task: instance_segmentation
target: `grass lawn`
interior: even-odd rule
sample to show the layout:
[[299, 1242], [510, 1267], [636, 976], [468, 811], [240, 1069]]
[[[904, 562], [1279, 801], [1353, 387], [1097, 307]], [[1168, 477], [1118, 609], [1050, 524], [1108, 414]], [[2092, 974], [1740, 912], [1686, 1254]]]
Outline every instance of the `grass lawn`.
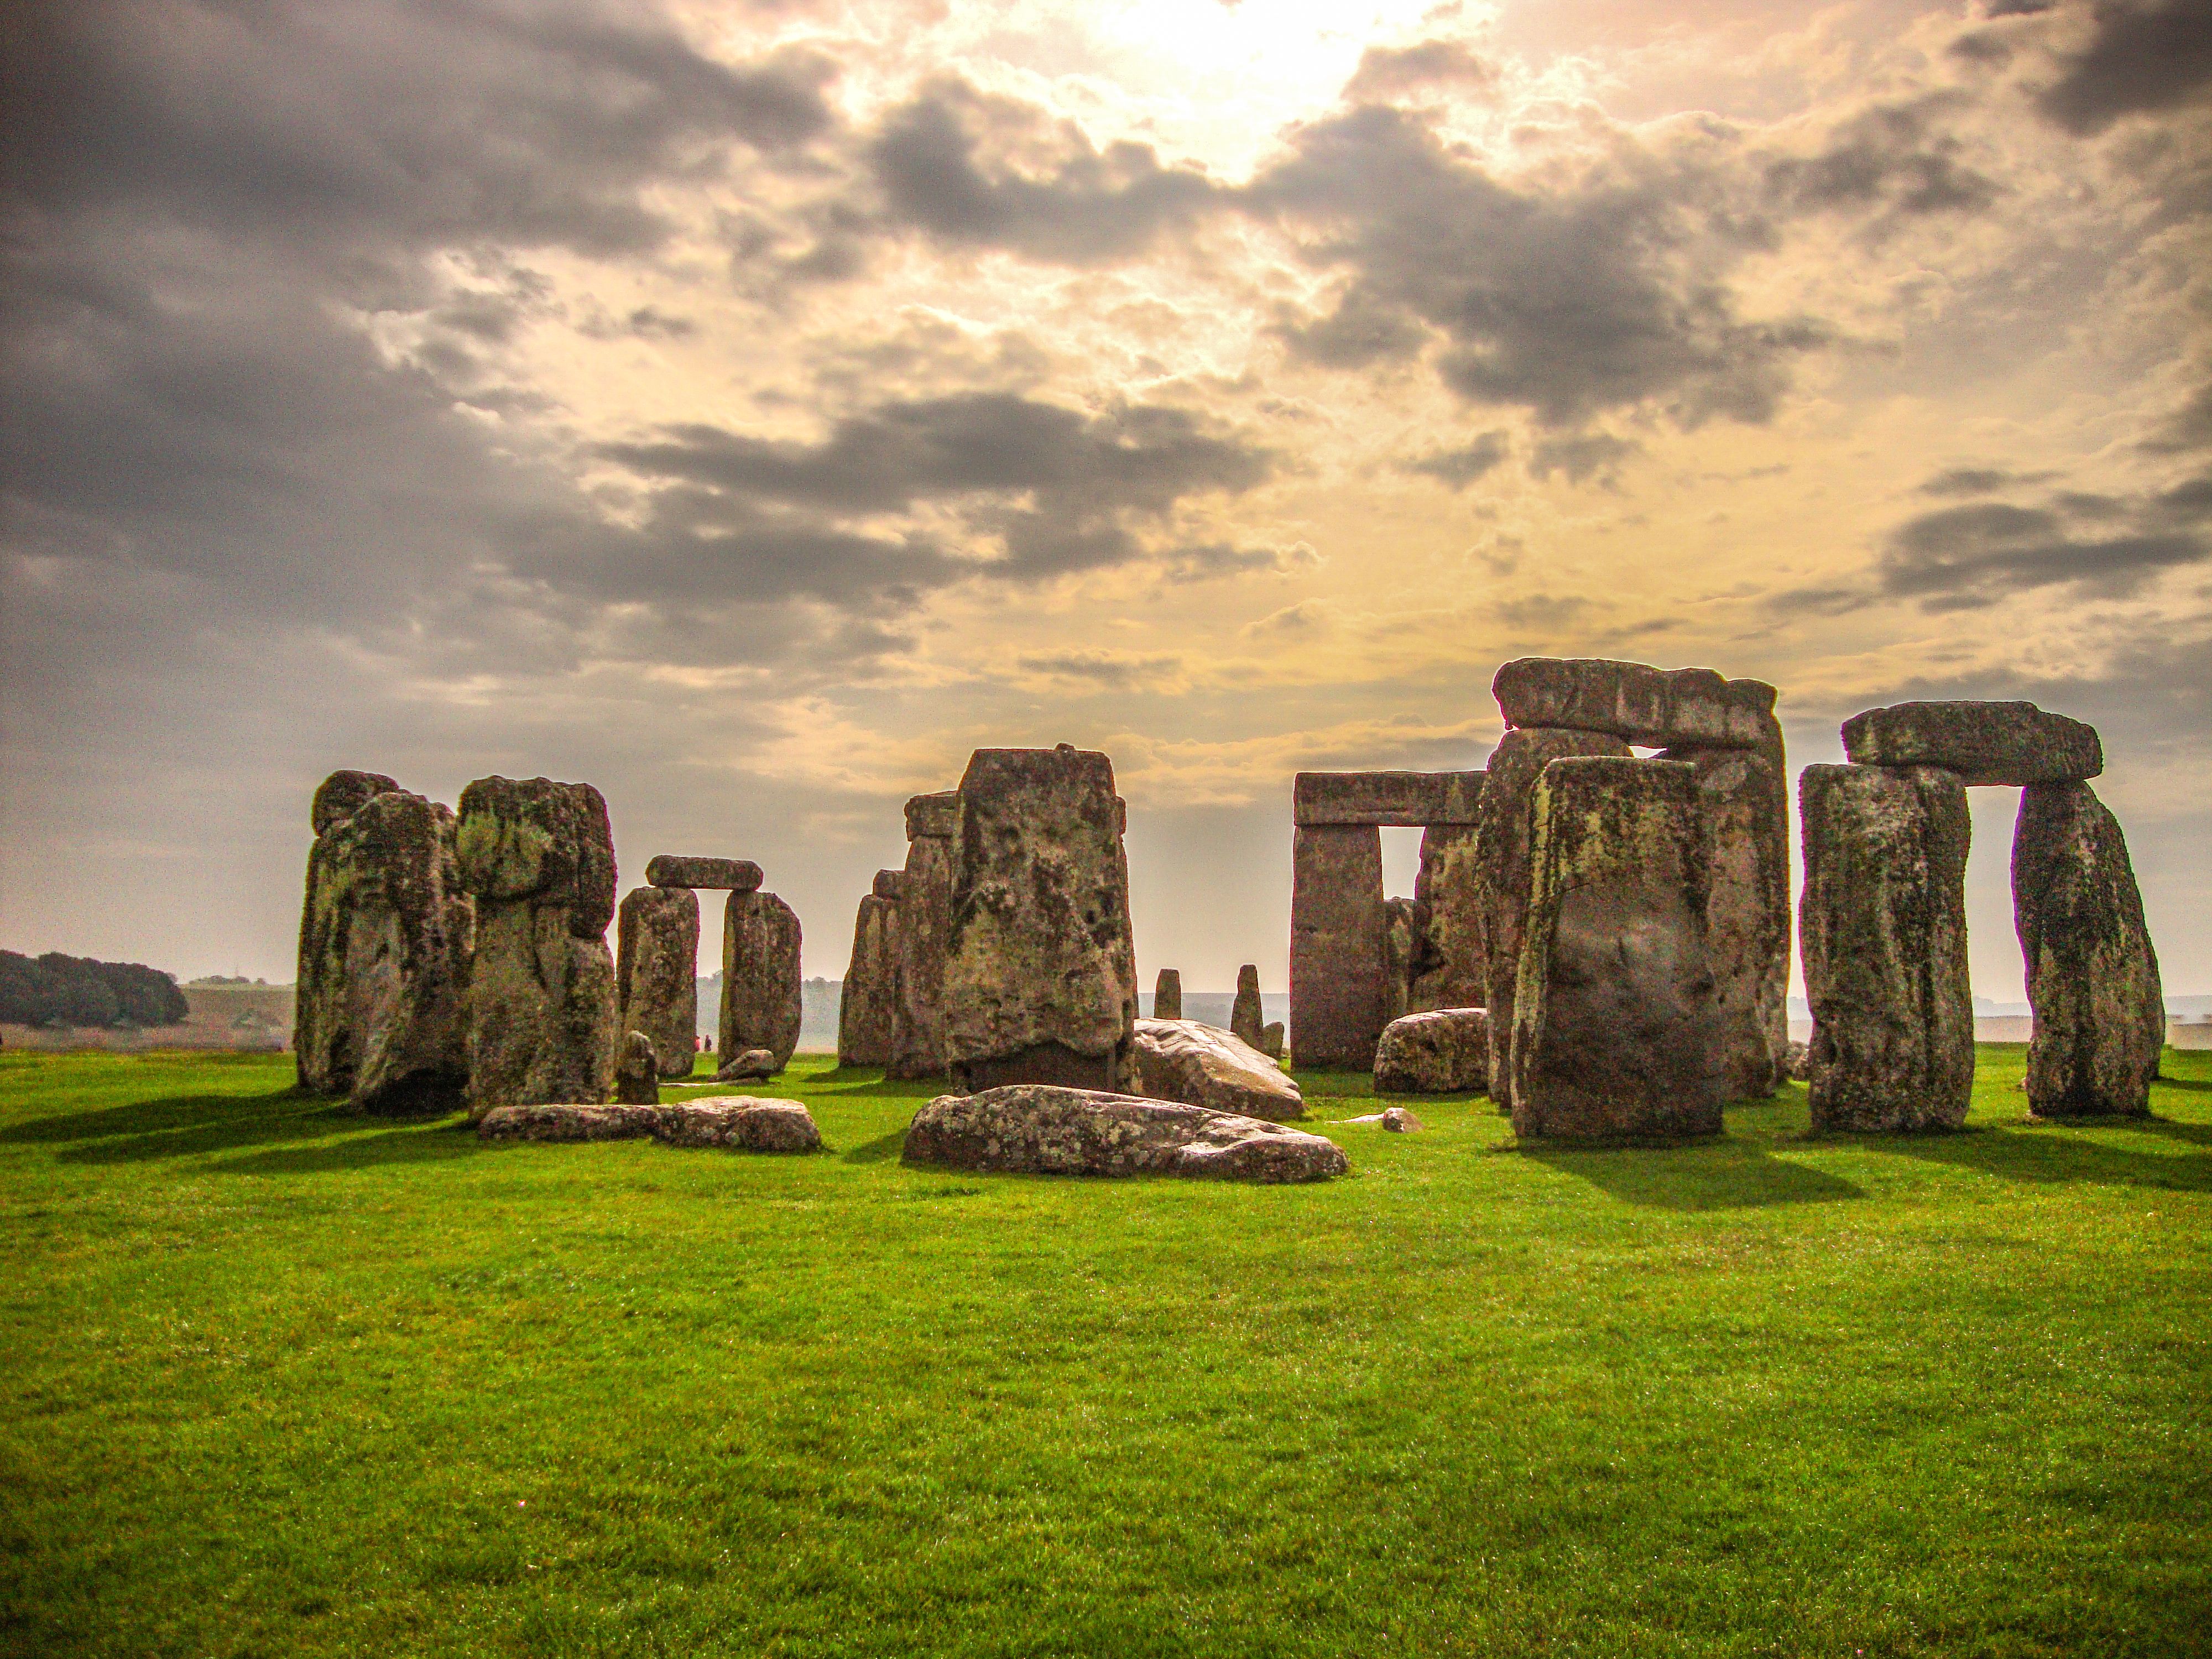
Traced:
[[782, 1087], [814, 1111], [828, 1150], [782, 1158], [629, 1144], [483, 1146], [456, 1122], [364, 1122], [289, 1092], [289, 1057], [0, 1055], [0, 1649], [21, 1654], [986, 1654], [2166, 1655], [2212, 1652], [2212, 1055], [2170, 1054], [2154, 1121], [2111, 1128], [2027, 1123], [2017, 1048], [1983, 1048], [1971, 1129], [1951, 1137], [1808, 1141], [1802, 1090], [1731, 1113], [1724, 1140], [1674, 1150], [1520, 1151], [1485, 1102], [1416, 1102], [1425, 1133], [1328, 1122], [1376, 1109], [1359, 1078], [1303, 1075], [1316, 1117], [1351, 1151], [1352, 1177], [1313, 1188], [960, 1176], [902, 1166], [900, 1131], [927, 1089], [802, 1060]]

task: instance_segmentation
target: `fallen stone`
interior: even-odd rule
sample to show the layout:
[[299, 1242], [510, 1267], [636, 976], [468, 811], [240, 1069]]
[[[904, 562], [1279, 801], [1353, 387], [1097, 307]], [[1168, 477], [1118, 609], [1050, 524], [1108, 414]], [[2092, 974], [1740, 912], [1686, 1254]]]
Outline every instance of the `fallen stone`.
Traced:
[[1483, 781], [1482, 771], [1437, 773], [1393, 771], [1298, 773], [1293, 778], [1293, 824], [1299, 826], [1340, 824], [1425, 828], [1430, 825], [1473, 823]]
[[860, 899], [856, 916], [852, 952], [841, 993], [837, 1053], [840, 1066], [881, 1066], [888, 1064], [893, 1051], [895, 1012], [897, 1000], [898, 902], [880, 890], [884, 872], [878, 872], [878, 889]]
[[950, 929], [944, 967], [943, 1021], [945, 1060], [955, 1079], [971, 1091], [1032, 1081], [1117, 1090], [1131, 1081], [1129, 1051], [1138, 1003], [1121, 802], [1108, 757], [1063, 744], [1054, 749], [981, 749], [971, 758], [958, 790], [959, 826], [953, 838]]
[[654, 1105], [659, 1103], [659, 1075], [658, 1057], [652, 1039], [643, 1031], [633, 1030], [626, 1033], [617, 1073], [616, 1102], [628, 1105]]
[[1256, 965], [1249, 963], [1240, 966], [1237, 989], [1232, 1004], [1231, 1031], [1238, 1040], [1256, 1048], [1261, 1040], [1263, 1028], [1263, 1007]]
[[1964, 787], [1956, 775], [1939, 769], [1816, 764], [1804, 769], [1799, 785], [1804, 876], [1800, 923], [1801, 954], [1814, 1024], [1808, 1060], [1811, 1124], [1819, 1132], [1905, 1132], [1957, 1127], [1969, 1108], [1974, 1060], [1972, 998], [1966, 950], [1964, 878], [1971, 829]]
[[2123, 831], [2087, 782], [2034, 784], [2023, 790], [2011, 857], [2014, 911], [2033, 1019], [2025, 1084], [2033, 1110], [2045, 1116], [2148, 1115], [2149, 1084], [2157, 1076], [2167, 1027], [2160, 976]]
[[1718, 1133], [1728, 1093], [1722, 1062], [1723, 1031], [1705, 948], [1707, 856], [1697, 771], [1678, 762], [1569, 757], [1547, 765], [1536, 789], [1531, 863], [1531, 902], [1522, 951], [1511, 1042], [1510, 1116], [1516, 1135], [1534, 1139], [1673, 1138]]
[[1774, 728], [1775, 687], [1757, 680], [1726, 678], [1710, 667], [1663, 671], [1647, 665], [1615, 660], [1527, 658], [1504, 664], [1494, 677], [1492, 690], [1510, 726], [1523, 728], [1559, 728], [1603, 733], [1649, 747], [1710, 746], [1764, 750]]
[[617, 915], [617, 994], [621, 1029], [642, 1033], [651, 1041], [664, 1077], [688, 1078], [694, 1067], [697, 1032], [697, 957], [700, 933], [699, 905], [696, 892], [687, 887], [647, 885], [625, 895]]
[[757, 891], [764, 878], [761, 866], [751, 860], [713, 857], [660, 854], [649, 860], [645, 876], [647, 884], [655, 887]]
[[364, 771], [343, 769], [331, 773], [316, 790], [311, 804], [311, 823], [317, 836], [334, 824], [350, 817], [375, 794], [398, 790], [398, 782], [390, 776]]
[[946, 1069], [943, 1037], [943, 982], [951, 921], [952, 836], [959, 820], [957, 792], [943, 792], [909, 799], [904, 810], [909, 842], [898, 901], [901, 906], [891, 1057], [885, 1068], [887, 1079], [915, 1080], [943, 1077]]
[[1378, 1093], [1430, 1093], [1482, 1092], [1487, 1086], [1489, 1041], [1486, 1011], [1478, 1006], [1415, 1012], [1396, 1020], [1385, 1029], [1377, 1048], [1373, 1086]]
[[918, 1111], [904, 1139], [906, 1161], [966, 1170], [1114, 1176], [1159, 1174], [1271, 1183], [1322, 1180], [1346, 1173], [1349, 1166], [1341, 1150], [1325, 1138], [1259, 1119], [1115, 1093], [1021, 1084], [972, 1095], [939, 1097]]
[[777, 1071], [787, 1065], [796, 1048], [802, 1023], [801, 926], [794, 910], [775, 893], [732, 891], [726, 903], [720, 1019], [720, 1039], [726, 1050], [767, 1049], [775, 1056]]
[[1294, 828], [1290, 988], [1291, 1020], [1297, 1062], [1301, 1066], [1369, 1069], [1383, 1024], [1386, 975], [1386, 922], [1379, 830], [1372, 826], [1309, 825]]
[[1176, 1021], [1182, 1018], [1182, 987], [1179, 970], [1163, 968], [1157, 975], [1152, 1018], [1165, 1021]]
[[766, 1079], [773, 1076], [783, 1067], [774, 1052], [761, 1048], [748, 1048], [738, 1052], [729, 1058], [715, 1073], [714, 1080], [720, 1082]]
[[1440, 824], [1429, 826], [1424, 833], [1413, 896], [1422, 915], [1420, 945], [1407, 1012], [1482, 1006], [1489, 992], [1483, 933], [1483, 891], [1476, 852], [1477, 828], [1472, 824]]
[[1139, 1092], [1149, 1098], [1182, 1103], [1276, 1121], [1293, 1121], [1305, 1115], [1300, 1088], [1267, 1054], [1230, 1033], [1196, 1021], [1139, 1018], [1135, 1023], [1133, 1048], [1139, 1079]]
[[2100, 741], [2094, 727], [2069, 717], [2044, 711], [2030, 702], [1910, 702], [1863, 711], [1845, 721], [1841, 729], [1847, 759], [1853, 763], [1893, 767], [1936, 767], [1953, 772], [1967, 786], [2018, 786], [2085, 781], [2099, 775], [2104, 768]]
[[477, 1129], [483, 1139], [568, 1142], [652, 1138], [678, 1146], [731, 1148], [769, 1152], [813, 1152], [822, 1145], [818, 1128], [804, 1106], [795, 1102], [729, 1096], [701, 1097], [666, 1105], [634, 1104], [544, 1103], [501, 1107], [486, 1113]]
[[1424, 1127], [1417, 1116], [1405, 1108], [1394, 1106], [1387, 1109], [1381, 1115], [1382, 1126], [1386, 1132], [1401, 1133], [1419, 1132]]

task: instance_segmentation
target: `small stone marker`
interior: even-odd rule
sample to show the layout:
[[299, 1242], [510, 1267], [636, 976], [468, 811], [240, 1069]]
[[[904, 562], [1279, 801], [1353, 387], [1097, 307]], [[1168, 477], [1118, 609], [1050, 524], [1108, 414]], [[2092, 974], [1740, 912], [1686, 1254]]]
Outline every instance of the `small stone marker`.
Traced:
[[1285, 1027], [1283, 1022], [1268, 1022], [1262, 1026], [1259, 1049], [1272, 1060], [1279, 1063], [1284, 1060], [1285, 1052]]
[[1158, 1019], [1172, 1021], [1182, 1019], [1182, 986], [1179, 970], [1173, 969], [1161, 969], [1157, 977], [1152, 1018]]
[[697, 957], [700, 931], [699, 905], [696, 893], [688, 887], [649, 885], [634, 890], [623, 899], [617, 919], [617, 997], [623, 1030], [644, 1033], [652, 1043], [664, 1077], [687, 1078], [693, 1069], [697, 1030]]
[[633, 1030], [625, 1034], [622, 1057], [617, 1067], [616, 1102], [628, 1105], [655, 1105], [659, 1103], [659, 1063], [651, 1038], [643, 1031]]
[[1318, 1181], [1346, 1173], [1349, 1165], [1341, 1149], [1326, 1138], [1255, 1118], [1115, 1093], [1031, 1084], [1000, 1087], [970, 1095], [939, 1097], [918, 1111], [904, 1139], [905, 1161], [965, 1170], [1118, 1176], [1150, 1173], [1268, 1183]]
[[2029, 702], [1913, 702], [1867, 710], [1844, 722], [1842, 734], [1847, 759], [1853, 763], [1892, 767], [1938, 767], [1956, 774], [1963, 784], [2018, 786], [2087, 781], [2103, 770], [2101, 744], [2095, 728], [2083, 722], [2045, 711]]
[[1303, 1097], [1297, 1085], [1263, 1053], [1229, 1033], [1196, 1021], [1139, 1019], [1135, 1022], [1133, 1048], [1141, 1095], [1148, 1098], [1174, 1101], [1279, 1122], [1304, 1116]]
[[715, 857], [659, 854], [648, 860], [646, 878], [648, 886], [750, 891], [758, 890], [764, 878], [761, 866], [751, 860]]
[[1394, 1106], [1387, 1109], [1381, 1115], [1382, 1126], [1386, 1132], [1401, 1133], [1419, 1132], [1424, 1127], [1417, 1116], [1406, 1108]]
[[732, 890], [726, 902], [720, 1024], [721, 1042], [726, 1050], [765, 1049], [773, 1054], [777, 1071], [787, 1065], [796, 1048], [802, 1023], [801, 927], [798, 917], [787, 903], [771, 892]]

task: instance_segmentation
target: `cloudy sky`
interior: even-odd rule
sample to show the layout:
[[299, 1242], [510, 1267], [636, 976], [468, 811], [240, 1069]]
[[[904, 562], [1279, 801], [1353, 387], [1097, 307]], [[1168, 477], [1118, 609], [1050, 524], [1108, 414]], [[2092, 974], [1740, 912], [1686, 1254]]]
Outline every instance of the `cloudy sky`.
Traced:
[[[5, 11], [4, 543], [0, 562], [0, 944], [289, 979], [312, 787], [333, 767], [376, 769], [445, 799], [489, 772], [592, 781], [610, 799], [627, 884], [657, 850], [753, 856], [803, 915], [809, 972], [839, 974], [872, 871], [902, 860], [902, 799], [954, 783], [973, 746], [1072, 741], [1109, 752], [1127, 799], [1140, 965], [1223, 988], [1248, 959], [1279, 990], [1287, 952], [1290, 775], [1302, 768], [1480, 765], [1499, 731], [1490, 675], [1518, 654], [1616, 655], [1774, 681], [1797, 763], [1836, 758], [1842, 716], [1905, 696], [2027, 696], [2098, 724], [2172, 993], [2212, 989], [2212, 0], [1009, 0], [529, 4], [501, 0], [33, 0]], [[2019, 995], [2005, 886], [2012, 799], [1981, 791], [1972, 878], [1978, 989]], [[1393, 838], [1394, 890], [1410, 887], [1409, 831]]]

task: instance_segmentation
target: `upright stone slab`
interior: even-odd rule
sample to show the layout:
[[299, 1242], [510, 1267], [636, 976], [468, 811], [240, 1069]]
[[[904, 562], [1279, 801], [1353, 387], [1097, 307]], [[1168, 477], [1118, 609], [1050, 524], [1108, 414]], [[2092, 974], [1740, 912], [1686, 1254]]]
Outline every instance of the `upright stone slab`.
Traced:
[[1554, 759], [1580, 757], [1629, 757], [1629, 744], [1615, 736], [1570, 730], [1516, 728], [1506, 730], [1491, 759], [1479, 809], [1474, 859], [1480, 894], [1487, 988], [1480, 1002], [1487, 1008], [1490, 1059], [1489, 1094], [1503, 1106], [1510, 1096], [1510, 1056], [1516, 981], [1530, 891], [1530, 841], [1535, 788], [1545, 767]]
[[2033, 1019], [2025, 1086], [2033, 1111], [2052, 1116], [2145, 1115], [2165, 1042], [2166, 1016], [2159, 969], [2121, 827], [2087, 782], [2033, 784], [2023, 789], [2011, 860], [2015, 916]]
[[1411, 1012], [1415, 983], [1426, 940], [1423, 908], [1417, 900], [1395, 896], [1385, 900], [1385, 964], [1382, 1001], [1384, 1027]]
[[1973, 1071], [1973, 1027], [1965, 917], [1964, 876], [1971, 830], [1964, 787], [1956, 774], [1938, 769], [1815, 764], [1802, 770], [1799, 787], [1804, 880], [1799, 930], [1804, 975], [1814, 1024], [1808, 1059], [1812, 1124], [1817, 1131], [1913, 1131], [1957, 1127], [1968, 1109]]
[[1531, 901], [1520, 958], [1510, 1045], [1512, 1125], [1522, 1137], [1571, 1139], [1689, 1136], [1718, 1133], [1728, 1089], [1723, 1065], [1723, 1029], [1705, 947], [1707, 854], [1696, 769], [1676, 762], [1571, 757], [1549, 763], [1540, 777], [1532, 812]]
[[1314, 824], [1294, 829], [1290, 988], [1291, 1045], [1299, 1066], [1370, 1070], [1383, 1024], [1387, 939], [1379, 828], [1370, 825]]
[[1231, 1031], [1241, 1041], [1256, 1048], [1260, 1044], [1264, 1026], [1263, 1006], [1256, 964], [1247, 963], [1240, 967], [1231, 1012]]
[[801, 931], [799, 919], [787, 903], [771, 892], [732, 890], [726, 904], [722, 964], [723, 990], [719, 1010], [722, 1052], [735, 1056], [756, 1049], [772, 1053], [777, 1071], [787, 1066], [795, 1050], [802, 1023]]
[[901, 890], [897, 971], [891, 1057], [885, 1068], [888, 1078], [907, 1080], [937, 1079], [945, 1075], [942, 1006], [944, 972], [951, 923], [953, 838], [958, 820], [957, 792], [947, 791], [911, 798], [904, 806], [908, 848]]
[[615, 914], [616, 870], [609, 817], [600, 792], [587, 785], [494, 776], [471, 783], [462, 793], [455, 842], [460, 878], [477, 899], [477, 948], [466, 998], [471, 1110], [477, 1118], [494, 1106], [554, 1103], [602, 1103], [612, 1095], [619, 1051], [616, 971], [604, 935]]
[[2100, 740], [2094, 727], [2025, 702], [1911, 702], [1864, 711], [1843, 723], [1842, 734], [1847, 759], [1852, 763], [1893, 767], [1926, 766], [1951, 770], [1966, 785], [2017, 786], [2087, 781], [2104, 769]]
[[1123, 811], [1107, 756], [1064, 744], [1054, 749], [984, 749], [975, 751], [958, 790], [959, 822], [953, 842], [951, 913], [943, 991], [945, 1056], [956, 1080], [972, 1091], [1028, 1082], [1111, 1091], [1134, 1085], [1129, 1050], [1137, 1007], [1137, 984], [1122, 832]]
[[387, 775], [352, 769], [343, 769], [331, 773], [317, 789], [311, 803], [311, 825], [318, 837], [331, 827], [351, 817], [374, 795], [399, 789], [397, 781]]
[[1776, 687], [1757, 680], [1726, 678], [1710, 667], [1664, 671], [1643, 664], [1617, 660], [1528, 658], [1506, 663], [1496, 672], [1492, 689], [1508, 724], [1512, 727], [1571, 729], [1612, 735], [1647, 747], [1720, 747], [1764, 750], [1772, 728]]
[[617, 917], [617, 994], [622, 1031], [643, 1033], [651, 1043], [662, 1077], [688, 1078], [695, 1066], [697, 1031], [697, 955], [700, 935], [700, 911], [696, 893], [684, 885], [650, 885], [634, 890], [623, 898]]
[[1178, 1021], [1182, 1019], [1182, 984], [1178, 969], [1161, 969], [1156, 979], [1153, 1018]]
[[843, 982], [840, 1007], [838, 1055], [841, 1066], [884, 1066], [892, 1056], [894, 1014], [897, 995], [899, 891], [902, 872], [878, 872], [874, 890], [859, 902], [851, 958]]
[[1489, 996], [1486, 958], [1483, 939], [1483, 892], [1476, 853], [1477, 826], [1471, 824], [1432, 824], [1425, 830], [1413, 897], [1420, 909], [1421, 941], [1407, 1012], [1485, 1006]]
[[[447, 1110], [465, 1099], [469, 1067], [463, 1001], [474, 939], [474, 907], [459, 884], [453, 811], [374, 775], [340, 773], [319, 790], [313, 817], [323, 826], [311, 851], [301, 934], [294, 1035], [300, 1085], [318, 1093], [346, 1095], [356, 1108], [370, 1111]], [[352, 787], [362, 778], [374, 781], [375, 788]]]

